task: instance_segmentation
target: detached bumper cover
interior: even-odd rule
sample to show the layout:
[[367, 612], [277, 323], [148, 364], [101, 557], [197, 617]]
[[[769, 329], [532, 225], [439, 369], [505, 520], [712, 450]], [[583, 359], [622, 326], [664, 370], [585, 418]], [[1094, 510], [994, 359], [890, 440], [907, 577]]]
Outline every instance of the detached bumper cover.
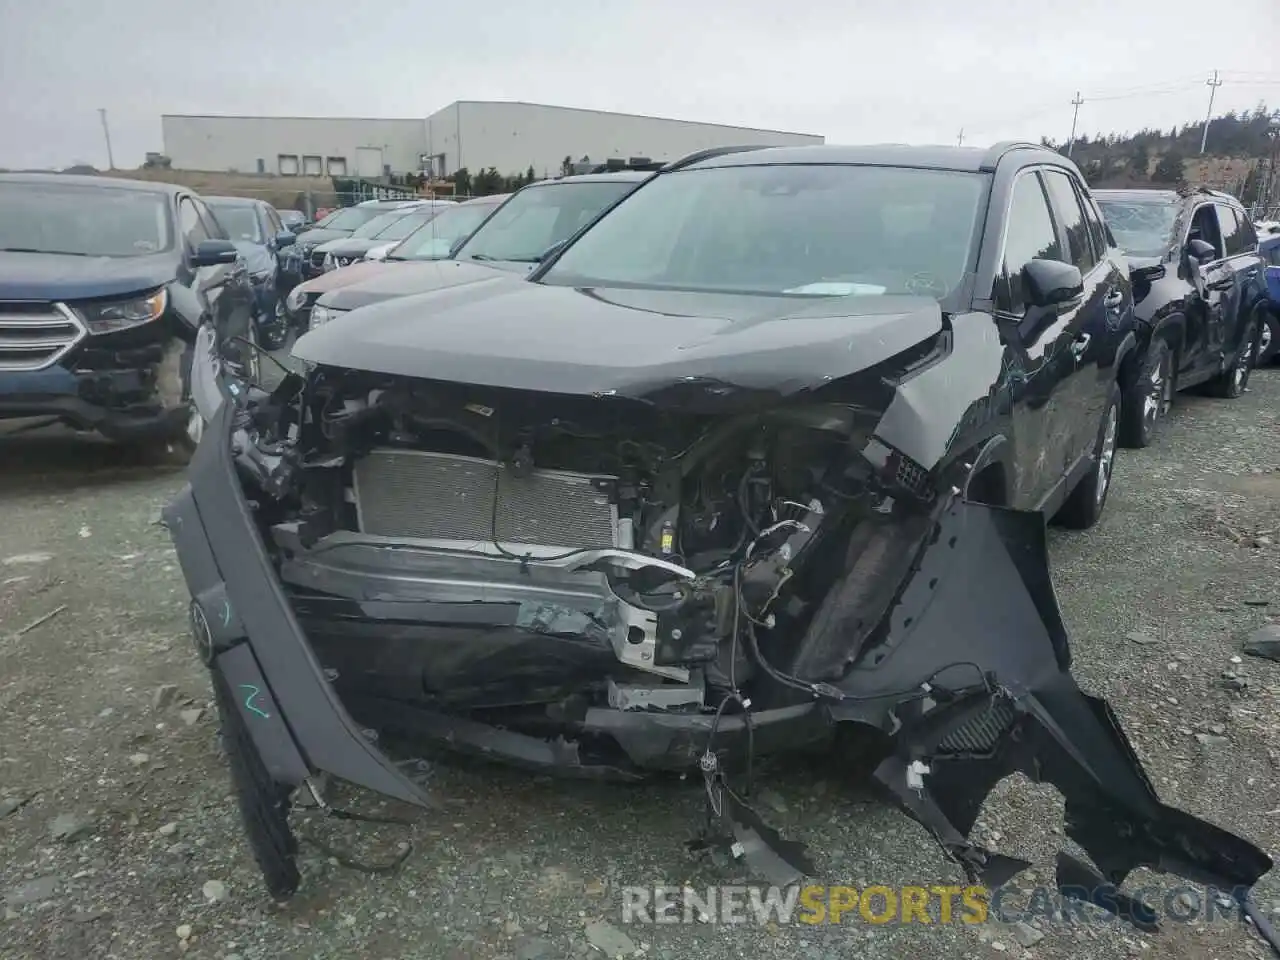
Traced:
[[[223, 402], [211, 420], [206, 437], [190, 463], [190, 482], [164, 512], [164, 520], [174, 541], [185, 578], [194, 599], [193, 617], [208, 625], [212, 640], [206, 656], [224, 675], [232, 690], [245, 693], [236, 700], [267, 768], [281, 772], [281, 782], [297, 787], [311, 771], [323, 771], [415, 805], [432, 806], [429, 797], [368, 741], [333, 692], [311, 650], [276, 579], [275, 572], [256, 531], [231, 460], [229, 441], [234, 405]], [[244, 685], [261, 687], [254, 695]], [[260, 685], [250, 674], [257, 668]]]
[[[1108, 703], [1082, 693], [1071, 675], [1067, 639], [1049, 579], [1043, 520], [1037, 515], [956, 502], [942, 515], [937, 535], [890, 617], [888, 648], [871, 670], [861, 663], [839, 685], [847, 699], [829, 707], [833, 719], [875, 724], [894, 733], [897, 749], [874, 774], [972, 876], [996, 887], [1030, 864], [977, 848], [966, 840], [984, 800], [997, 782], [1015, 771], [1054, 785], [1065, 798], [1065, 835], [1080, 845], [1097, 865], [1096, 884], [1118, 885], [1137, 867], [1146, 866], [1218, 888], [1243, 903], [1249, 889], [1272, 868], [1272, 860], [1254, 844], [1161, 802]], [[1083, 866], [1063, 853], [1059, 861], [1059, 883], [1078, 882]], [[931, 693], [909, 699], [883, 693], [919, 687], [928, 681]]]

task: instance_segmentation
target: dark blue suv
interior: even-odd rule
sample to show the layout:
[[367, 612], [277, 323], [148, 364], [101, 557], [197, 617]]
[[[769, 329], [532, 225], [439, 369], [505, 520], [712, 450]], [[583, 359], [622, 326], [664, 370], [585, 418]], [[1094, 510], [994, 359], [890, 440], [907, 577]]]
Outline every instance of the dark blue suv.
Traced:
[[202, 423], [190, 400], [190, 347], [201, 324], [210, 324], [234, 363], [253, 368], [252, 292], [245, 263], [222, 227], [200, 198], [183, 187], [113, 178], [51, 174], [0, 174], [0, 420], [35, 418], [40, 422], [60, 422], [122, 441], [157, 440], [191, 448], [199, 439]]

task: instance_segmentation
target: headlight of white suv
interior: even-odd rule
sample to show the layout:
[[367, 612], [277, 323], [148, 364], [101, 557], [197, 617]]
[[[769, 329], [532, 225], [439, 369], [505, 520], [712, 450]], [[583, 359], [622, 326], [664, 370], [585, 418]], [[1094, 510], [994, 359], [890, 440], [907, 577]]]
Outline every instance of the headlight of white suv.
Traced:
[[286, 306], [289, 312], [294, 313], [299, 311], [303, 308], [306, 297], [306, 291], [300, 286], [296, 286], [291, 291], [286, 299]]
[[312, 307], [310, 316], [309, 329], [314, 330], [340, 316], [347, 311], [338, 310], [318, 305]]
[[76, 305], [75, 310], [84, 322], [91, 334], [104, 334], [134, 327], [157, 319], [162, 316], [167, 306], [167, 291], [162, 288], [141, 297]]
[[327, 272], [336, 269], [337, 263], [332, 253], [326, 253], [322, 266], [323, 271]]

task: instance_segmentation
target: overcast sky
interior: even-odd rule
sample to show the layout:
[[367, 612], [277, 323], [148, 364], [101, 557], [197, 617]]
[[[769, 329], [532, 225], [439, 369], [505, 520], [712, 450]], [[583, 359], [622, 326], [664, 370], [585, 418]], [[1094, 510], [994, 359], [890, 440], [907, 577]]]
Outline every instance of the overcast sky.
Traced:
[[1214, 112], [1252, 107], [1262, 98], [1280, 108], [1280, 0], [973, 0], [630, 0], [497, 0], [469, 5], [390, 0], [369, 4], [332, 0], [272, 4], [269, 0], [130, 0], [0, 0], [0, 167], [107, 165], [98, 108], [107, 109], [117, 166], [137, 166], [147, 150], [161, 151], [161, 113], [422, 117], [457, 99], [522, 100], [821, 134], [831, 142], [954, 142], [963, 126], [967, 143], [1068, 136], [1075, 91], [1084, 95], [1079, 130], [1090, 133], [1170, 126], [1204, 117], [1209, 91], [1203, 82], [1214, 68], [1223, 72]]

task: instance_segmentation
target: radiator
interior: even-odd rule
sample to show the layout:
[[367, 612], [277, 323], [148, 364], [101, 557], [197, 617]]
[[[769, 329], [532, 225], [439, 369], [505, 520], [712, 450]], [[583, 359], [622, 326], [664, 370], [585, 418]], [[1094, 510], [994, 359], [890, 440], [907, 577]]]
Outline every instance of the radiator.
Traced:
[[[568, 549], [614, 547], [617, 543], [617, 508], [602, 485], [613, 479], [537, 468], [528, 477], [515, 477], [510, 469], [494, 461], [432, 452], [379, 449], [356, 461], [353, 483], [359, 529], [366, 534], [437, 541], [462, 547], [491, 545], [494, 538], [504, 545]], [[497, 495], [496, 523], [493, 502]]]

